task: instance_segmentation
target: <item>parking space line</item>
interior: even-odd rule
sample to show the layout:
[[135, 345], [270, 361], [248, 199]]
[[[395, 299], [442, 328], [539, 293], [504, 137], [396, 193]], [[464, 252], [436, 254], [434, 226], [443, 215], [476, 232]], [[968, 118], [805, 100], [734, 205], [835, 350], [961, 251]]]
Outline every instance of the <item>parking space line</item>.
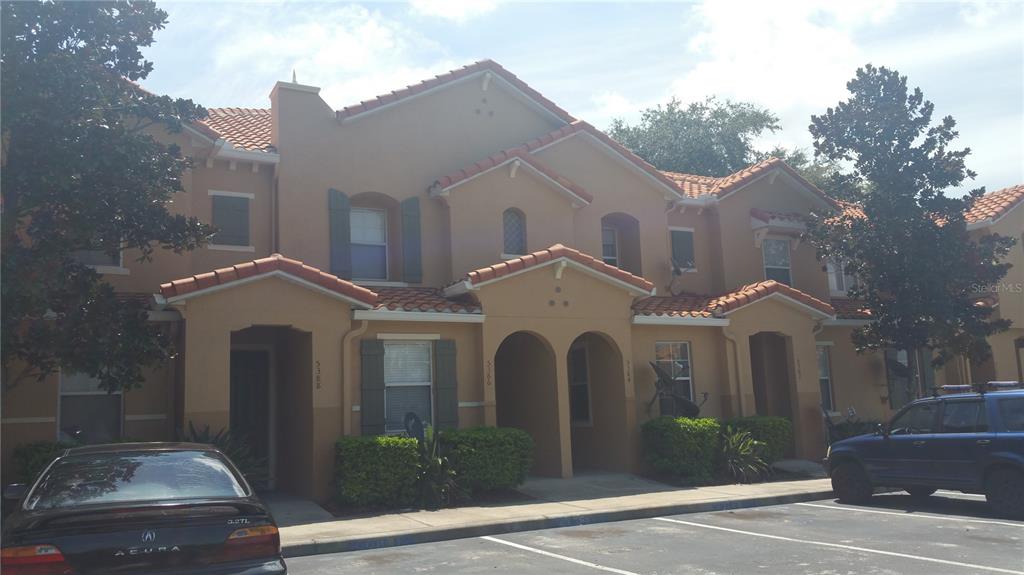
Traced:
[[937, 494], [944, 495], [949, 495], [961, 497], [974, 498], [986, 499], [986, 496], [981, 494], [968, 493], [964, 493], [957, 491], [943, 490], [939, 490]]
[[956, 516], [936, 515], [912, 513], [904, 513], [857, 507], [846, 507], [809, 503], [795, 503], [795, 505], [844, 511], [882, 514], [913, 518], [928, 519], [975, 523], [1008, 526], [1013, 527], [1024, 528], [1024, 523], [1014, 523], [991, 520], [970, 519]]
[[639, 575], [636, 573], [605, 566], [587, 561], [581, 560], [566, 556], [535, 548], [490, 536], [483, 536], [479, 538], [486, 540], [541, 555], [557, 559], [603, 571], [614, 573], [621, 575]]
[[680, 524], [689, 526], [722, 531], [777, 540], [835, 548], [858, 552], [904, 558], [961, 567], [978, 570], [1015, 575], [1024, 575], [1024, 571], [1017, 571], [993, 567], [900, 553], [820, 541], [800, 539], [741, 530], [662, 517], [653, 518], [660, 521]]

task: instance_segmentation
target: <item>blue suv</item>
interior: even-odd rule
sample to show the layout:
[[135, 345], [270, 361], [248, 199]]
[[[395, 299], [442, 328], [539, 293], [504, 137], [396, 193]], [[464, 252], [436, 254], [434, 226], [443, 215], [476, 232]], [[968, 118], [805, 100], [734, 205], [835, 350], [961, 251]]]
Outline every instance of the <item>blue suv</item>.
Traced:
[[984, 387], [977, 393], [959, 393], [922, 399], [910, 403], [873, 434], [854, 437], [834, 443], [829, 449], [826, 461], [834, 492], [839, 500], [846, 503], [865, 503], [872, 495], [875, 487], [893, 487], [906, 490], [913, 497], [926, 498], [940, 488], [984, 495], [996, 513], [1024, 519], [1024, 390], [986, 391]]

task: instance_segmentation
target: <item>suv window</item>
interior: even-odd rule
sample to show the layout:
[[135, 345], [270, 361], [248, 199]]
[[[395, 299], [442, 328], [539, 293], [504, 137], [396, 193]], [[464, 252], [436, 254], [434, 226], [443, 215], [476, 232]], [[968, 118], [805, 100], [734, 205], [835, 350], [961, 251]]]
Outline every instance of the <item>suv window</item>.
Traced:
[[984, 400], [972, 400], [970, 401], [947, 401], [944, 406], [942, 420], [941, 433], [978, 433], [987, 432], [989, 428]]
[[937, 409], [937, 403], [933, 402], [926, 402], [913, 405], [893, 420], [890, 427], [890, 434], [895, 435], [922, 434], [934, 433], [934, 428], [935, 416]]
[[26, 509], [51, 509], [59, 507], [75, 507], [83, 505], [141, 501], [161, 501], [195, 498], [231, 498], [247, 496], [245, 490], [223, 460], [215, 454], [198, 451], [129, 451], [124, 452], [72, 455], [58, 459], [49, 469], [26, 499]]
[[998, 402], [1003, 425], [1007, 431], [1024, 432], [1024, 398], [1020, 397], [1010, 398], [1002, 399]]

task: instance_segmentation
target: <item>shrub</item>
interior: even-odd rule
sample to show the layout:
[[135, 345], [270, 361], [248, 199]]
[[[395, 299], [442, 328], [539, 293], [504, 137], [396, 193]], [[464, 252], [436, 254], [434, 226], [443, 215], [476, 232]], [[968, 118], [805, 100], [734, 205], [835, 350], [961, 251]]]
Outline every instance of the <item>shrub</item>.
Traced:
[[764, 460], [770, 464], [783, 458], [792, 445], [793, 437], [792, 424], [790, 420], [784, 417], [766, 416], [750, 416], [722, 422], [724, 426], [731, 427], [736, 430], [748, 432], [754, 440], [764, 443], [765, 447]]
[[448, 456], [448, 446], [442, 444], [440, 436], [431, 427], [427, 425], [422, 439], [417, 439], [418, 466], [417, 482], [418, 498], [419, 505], [432, 510], [451, 505], [462, 495], [460, 487], [456, 480], [456, 472], [453, 468]]
[[642, 441], [644, 454], [647, 462], [655, 471], [690, 480], [694, 482], [706, 482], [712, 480], [719, 441], [720, 427], [718, 421], [710, 418], [681, 418], [659, 417], [648, 421], [642, 425]]
[[335, 483], [339, 502], [352, 505], [397, 507], [411, 505], [417, 500], [417, 481], [419, 473], [419, 456], [417, 439], [393, 436], [349, 436], [338, 439], [336, 446]]
[[49, 463], [67, 449], [77, 446], [79, 444], [68, 441], [57, 441], [43, 440], [19, 445], [13, 450], [12, 461], [17, 479], [20, 483], [32, 483]]
[[442, 441], [449, 446], [448, 456], [456, 472], [458, 484], [472, 495], [492, 491], [512, 489], [523, 483], [532, 465], [533, 457], [533, 441], [529, 434], [522, 430], [513, 428], [480, 427], [442, 432]]
[[724, 475], [735, 481], [742, 483], [761, 480], [772, 472], [770, 467], [763, 457], [765, 445], [761, 442], [753, 439], [750, 433], [746, 431], [735, 430], [729, 426], [722, 431], [720, 458], [721, 471]]
[[267, 486], [269, 481], [269, 469], [267, 459], [256, 455], [247, 441], [230, 433], [227, 429], [221, 429], [215, 433], [211, 432], [209, 425], [197, 430], [190, 420], [187, 431], [179, 436], [180, 441], [212, 445], [218, 449], [231, 460], [252, 487], [259, 489]]

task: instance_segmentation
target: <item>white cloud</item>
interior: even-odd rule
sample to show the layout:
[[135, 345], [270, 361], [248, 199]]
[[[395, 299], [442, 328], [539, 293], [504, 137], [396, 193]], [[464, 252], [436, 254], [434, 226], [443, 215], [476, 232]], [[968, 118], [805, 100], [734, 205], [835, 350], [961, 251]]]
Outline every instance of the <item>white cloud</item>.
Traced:
[[441, 18], [458, 23], [464, 23], [472, 19], [491, 12], [497, 8], [498, 4], [497, 0], [410, 0], [410, 8], [414, 14]]

